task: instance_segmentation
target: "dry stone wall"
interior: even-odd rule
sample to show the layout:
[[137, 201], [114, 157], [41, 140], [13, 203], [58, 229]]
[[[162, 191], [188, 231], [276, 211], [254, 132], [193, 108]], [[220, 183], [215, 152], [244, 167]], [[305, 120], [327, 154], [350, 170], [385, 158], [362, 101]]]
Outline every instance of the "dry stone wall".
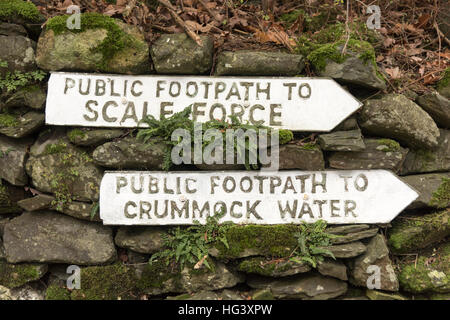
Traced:
[[[134, 169], [161, 170], [164, 162], [164, 145], [157, 138], [151, 146], [137, 139], [134, 130], [45, 126], [44, 118], [46, 79], [12, 90], [3, 86], [0, 107], [0, 299], [138, 299], [143, 296], [173, 299], [401, 299], [416, 297], [450, 299], [450, 254], [448, 238], [450, 234], [450, 106], [448, 92], [449, 84], [413, 100], [401, 94], [381, 94], [366, 100], [367, 90], [385, 89], [385, 84], [376, 75], [373, 65], [361, 63], [355, 56], [341, 64], [329, 63], [322, 74], [336, 79], [364, 103], [360, 111], [328, 133], [317, 133], [317, 144], [302, 144], [306, 134], [296, 133], [294, 140], [280, 148], [280, 169], [316, 170], [333, 169], [390, 169], [418, 191], [420, 197], [388, 225], [360, 225], [328, 226], [325, 232], [336, 235], [328, 248], [336, 259], [327, 258], [315, 265], [286, 259], [298, 245], [294, 234], [301, 229], [296, 225], [246, 226], [233, 225], [224, 232], [229, 246], [219, 242], [210, 244], [208, 261], [213, 268], [186, 266], [179, 270], [161, 263], [145, 263], [163, 249], [169, 227], [104, 226], [96, 213], [101, 179], [104, 171]], [[61, 21], [49, 22], [37, 39], [22, 20], [0, 22], [0, 73], [4, 80], [8, 72], [73, 71], [134, 74], [258, 76], [302, 76], [306, 58], [296, 54], [252, 51], [220, 52], [216, 58], [212, 40], [202, 37], [204, 47], [199, 47], [184, 34], [165, 34], [149, 46], [137, 28], [108, 19], [96, 24], [91, 19], [102, 19], [94, 15], [86, 20], [94, 26], [76, 33], [61, 29]], [[81, 265], [81, 289], [69, 291], [65, 286], [67, 265]], [[367, 290], [370, 264], [382, 268], [379, 290]], [[194, 170], [228, 168], [198, 165]], [[418, 260], [407, 259], [403, 254], [417, 254]]]

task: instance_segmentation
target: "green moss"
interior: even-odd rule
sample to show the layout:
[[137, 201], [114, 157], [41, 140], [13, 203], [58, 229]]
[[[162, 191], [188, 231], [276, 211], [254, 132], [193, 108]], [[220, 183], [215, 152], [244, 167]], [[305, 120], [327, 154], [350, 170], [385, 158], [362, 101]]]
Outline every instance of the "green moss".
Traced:
[[431, 292], [444, 293], [450, 291], [450, 245], [448, 242], [433, 254], [433, 259], [427, 256], [419, 256], [418, 259], [410, 262], [400, 264], [401, 271], [399, 273], [398, 278], [401, 288], [406, 291], [413, 293], [424, 293]]
[[62, 141], [58, 141], [58, 143], [52, 144], [48, 144], [45, 149], [44, 154], [48, 155], [52, 154], [56, 154], [64, 152], [67, 150], [67, 144]]
[[433, 192], [432, 197], [429, 204], [432, 206], [439, 208], [445, 208], [449, 206], [450, 204], [450, 178], [446, 178], [444, 177], [441, 184], [435, 192]]
[[47, 288], [45, 296], [45, 300], [70, 300], [70, 293], [68, 289], [64, 287], [54, 284], [52, 284]]
[[319, 148], [316, 144], [315, 142], [309, 142], [301, 146], [302, 149], [307, 150], [318, 150]]
[[14, 22], [18, 18], [22, 19], [29, 22], [38, 22], [41, 16], [36, 6], [31, 2], [19, 0], [0, 0], [0, 20], [6, 21], [10, 21]]
[[0, 259], [0, 285], [10, 288], [15, 288], [21, 286], [26, 283], [40, 279], [43, 276], [45, 269], [42, 269], [41, 265], [37, 264], [30, 264], [26, 263], [22, 264], [10, 264]]
[[420, 168], [421, 170], [425, 170], [428, 168], [429, 164], [429, 162], [434, 162], [436, 159], [436, 157], [434, 153], [430, 150], [424, 149], [417, 149], [419, 150], [415, 150], [416, 157], [416, 161], [421, 163]]
[[100, 266], [88, 267], [81, 269], [81, 276], [82, 282], [81, 289], [76, 289], [71, 292], [71, 300], [106, 300], [129, 299], [133, 298], [133, 290], [137, 279], [134, 270], [121, 263], [117, 263], [109, 266]]
[[14, 127], [18, 125], [19, 123], [17, 119], [13, 115], [7, 114], [0, 114], [0, 127]]
[[279, 144], [285, 144], [289, 142], [293, 139], [294, 136], [292, 131], [284, 129], [280, 129], [282, 130], [278, 130], [279, 136]]
[[389, 139], [381, 139], [377, 140], [377, 142], [379, 145], [383, 147], [382, 150], [382, 151], [387, 152], [396, 152], [400, 150], [400, 144], [397, 142], [393, 140]]
[[182, 288], [180, 284], [181, 274], [178, 268], [172, 268], [172, 266], [168, 266], [164, 260], [162, 259], [156, 260], [151, 263], [146, 265], [143, 271], [139, 280], [137, 281], [136, 286], [139, 290], [145, 291], [147, 289], [157, 289], [162, 288], [163, 284], [167, 281], [172, 280], [176, 287]]
[[70, 141], [73, 143], [83, 139], [87, 136], [86, 132], [80, 129], [76, 128], [77, 129], [73, 129], [67, 133], [67, 135]]
[[389, 236], [388, 243], [392, 251], [392, 252], [400, 254], [414, 252], [446, 237], [450, 232], [450, 223], [449, 210], [414, 218], [393, 220], [393, 226], [389, 231]]
[[102, 54], [103, 60], [102, 64], [98, 66], [101, 68], [105, 68], [110, 60], [119, 52], [125, 48], [131, 46], [136, 46], [137, 42], [120, 28], [116, 20], [108, 16], [97, 13], [90, 12], [88, 13], [81, 14], [81, 29], [67, 29], [66, 24], [69, 15], [56, 16], [48, 20], [46, 26], [46, 30], [52, 30], [57, 35], [66, 32], [80, 33], [81, 32], [92, 29], [103, 29], [107, 30], [107, 37], [95, 48], [93, 48], [93, 52]]
[[246, 250], [255, 250], [260, 255], [272, 257], [285, 257], [292, 253], [293, 249], [296, 247], [297, 241], [293, 234], [300, 230], [299, 226], [293, 225], [253, 225], [239, 226], [232, 226], [226, 231], [225, 235], [228, 241], [229, 247], [228, 249], [221, 243], [215, 244], [215, 247], [218, 251], [221, 258], [231, 259], [240, 257]]
[[448, 67], [444, 72], [443, 76], [439, 82], [438, 81], [437, 88], [439, 90], [441, 90], [450, 85], [450, 67]]
[[251, 258], [243, 260], [238, 266], [238, 270], [247, 273], [257, 274], [265, 276], [273, 276], [277, 273], [285, 272], [293, 268], [295, 264], [290, 262], [284, 263], [279, 263], [279, 261], [269, 261], [265, 258], [261, 257], [254, 257], [256, 258]]

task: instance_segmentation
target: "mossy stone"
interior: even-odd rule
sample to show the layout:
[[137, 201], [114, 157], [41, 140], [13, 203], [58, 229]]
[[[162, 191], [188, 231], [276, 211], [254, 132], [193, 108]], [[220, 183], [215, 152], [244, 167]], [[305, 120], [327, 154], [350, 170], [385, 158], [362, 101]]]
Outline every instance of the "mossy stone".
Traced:
[[23, 264], [10, 264], [3, 260], [0, 260], [0, 285], [10, 288], [14, 288], [22, 286], [26, 283], [40, 279], [47, 271], [47, 265], [45, 264], [21, 263]]
[[397, 254], [412, 253], [438, 242], [450, 235], [450, 210], [446, 210], [439, 212], [420, 216], [400, 217], [392, 222], [392, 227], [388, 232], [388, 244], [392, 252]]
[[19, 0], [0, 0], [0, 20], [18, 23], [35, 23], [41, 21], [41, 14], [37, 8], [32, 2]]
[[65, 300], [71, 300], [71, 295], [70, 291], [66, 288], [55, 283], [48, 286], [46, 290], [45, 296], [45, 300], [56, 300], [60, 301]]

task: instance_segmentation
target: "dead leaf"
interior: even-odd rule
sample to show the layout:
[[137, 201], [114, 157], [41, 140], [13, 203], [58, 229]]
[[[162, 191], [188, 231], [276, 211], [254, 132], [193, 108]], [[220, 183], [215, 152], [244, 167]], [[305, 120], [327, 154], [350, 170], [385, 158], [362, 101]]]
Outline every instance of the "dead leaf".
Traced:
[[398, 66], [394, 68], [387, 68], [385, 69], [386, 73], [390, 76], [391, 79], [397, 79], [401, 78], [401, 72]]

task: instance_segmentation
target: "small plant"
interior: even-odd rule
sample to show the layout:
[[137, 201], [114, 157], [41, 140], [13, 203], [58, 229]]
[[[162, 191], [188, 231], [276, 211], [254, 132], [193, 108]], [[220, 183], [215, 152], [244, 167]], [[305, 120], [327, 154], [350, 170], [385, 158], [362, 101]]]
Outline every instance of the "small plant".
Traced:
[[310, 224], [304, 224], [300, 225], [300, 231], [293, 234], [295, 238], [297, 238], [298, 243], [292, 254], [290, 260], [299, 263], [307, 263], [316, 268], [319, 262], [323, 261], [324, 257], [328, 257], [335, 258], [332, 252], [325, 248], [331, 245], [331, 240], [340, 236], [325, 233], [325, 231], [327, 224], [325, 220], [318, 220], [317, 222]]
[[[39, 70], [27, 72], [14, 71], [14, 72], [7, 71], [4, 77], [0, 78], [0, 90], [6, 89], [7, 92], [11, 92], [23, 87], [42, 81], [46, 76], [46, 72]], [[6, 61], [0, 60], [0, 67], [6, 68], [8, 65]]]
[[[163, 170], [169, 170], [172, 164], [171, 157], [171, 151], [174, 146], [179, 144], [182, 141], [172, 141], [171, 138], [173, 132], [177, 129], [184, 129], [188, 131], [193, 138], [194, 134], [195, 122], [189, 118], [191, 114], [191, 108], [187, 107], [183, 111], [176, 113], [171, 117], [158, 120], [153, 116], [150, 115], [141, 120], [141, 123], [147, 124], [149, 128], [143, 128], [138, 131], [137, 138], [146, 143], [152, 138], [158, 137], [162, 139], [167, 146], [165, 160], [163, 166]], [[260, 125], [243, 124], [239, 120], [237, 116], [230, 116], [230, 122], [215, 120], [210, 120], [201, 124], [201, 132], [202, 136], [209, 129], [218, 129], [223, 135], [222, 140], [225, 145], [226, 141], [226, 129], [240, 130], [254, 130], [257, 135], [261, 129], [265, 129], [270, 136], [277, 131], [267, 127]], [[257, 146], [251, 143], [247, 138], [242, 146], [242, 139], [236, 139], [233, 141], [234, 147], [234, 151], [245, 160], [244, 164], [247, 170], [258, 169], [258, 164], [249, 164], [250, 153], [257, 152]], [[288, 143], [293, 137], [292, 132], [288, 130], [279, 130], [280, 143]], [[207, 141], [203, 140], [202, 149], [215, 141]], [[192, 147], [194, 147], [194, 142], [191, 138]], [[245, 154], [241, 154], [243, 149]]]
[[90, 213], [90, 219], [93, 220], [93, 218], [94, 218], [97, 213], [98, 215], [99, 209], [99, 202], [95, 202], [92, 207]]
[[192, 265], [195, 264], [194, 269], [198, 269], [204, 264], [208, 269], [212, 270], [212, 266], [208, 262], [209, 255], [208, 251], [210, 244], [218, 241], [222, 243], [228, 248], [228, 242], [226, 238], [225, 233], [229, 223], [219, 224], [219, 220], [223, 213], [217, 213], [213, 216], [207, 217], [205, 225], [201, 225], [197, 220], [194, 225], [187, 228], [176, 227], [175, 229], [170, 230], [168, 234], [163, 235], [163, 238], [165, 250], [153, 254], [149, 262], [151, 265], [155, 260], [164, 259], [167, 266], [172, 263], [179, 266], [181, 270], [188, 264]]

